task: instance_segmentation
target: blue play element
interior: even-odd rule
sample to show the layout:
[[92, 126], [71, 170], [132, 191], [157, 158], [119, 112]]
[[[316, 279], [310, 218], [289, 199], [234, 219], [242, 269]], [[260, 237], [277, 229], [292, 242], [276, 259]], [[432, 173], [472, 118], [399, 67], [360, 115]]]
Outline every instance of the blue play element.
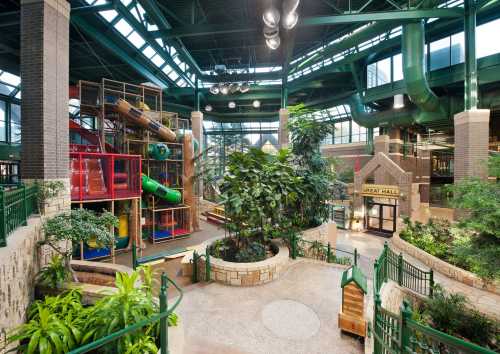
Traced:
[[108, 247], [96, 249], [94, 248], [89, 248], [85, 247], [84, 249], [83, 256], [84, 254], [84, 259], [92, 259], [96, 258], [107, 257], [111, 255], [111, 251]]
[[155, 240], [166, 239], [171, 237], [172, 235], [170, 230], [159, 230], [154, 232], [153, 237]]

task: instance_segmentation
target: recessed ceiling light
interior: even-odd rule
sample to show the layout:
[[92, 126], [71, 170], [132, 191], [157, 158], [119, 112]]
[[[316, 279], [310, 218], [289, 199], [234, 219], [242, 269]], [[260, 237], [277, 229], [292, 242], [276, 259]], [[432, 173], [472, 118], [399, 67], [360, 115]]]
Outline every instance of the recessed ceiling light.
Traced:
[[214, 109], [213, 108], [211, 105], [206, 105], [205, 110], [205, 111], [210, 112]]
[[236, 103], [234, 101], [230, 101], [228, 104], [228, 106], [231, 110], [232, 109], [236, 108]]
[[254, 100], [252, 104], [254, 108], [260, 108], [261, 104], [262, 103], [258, 100]]
[[219, 85], [212, 85], [214, 86], [210, 87], [210, 93], [214, 94], [215, 95], [219, 94], [220, 90], [218, 86]]
[[404, 95], [402, 94], [398, 94], [394, 96], [394, 100], [393, 107], [395, 109], [399, 109], [404, 107], [405, 106], [404, 101]]
[[229, 89], [228, 85], [224, 84], [220, 86], [220, 93], [224, 95], [227, 95], [229, 93]]
[[250, 87], [248, 83], [244, 83], [240, 85], [239, 89], [241, 93], [245, 93], [249, 91], [250, 89]]

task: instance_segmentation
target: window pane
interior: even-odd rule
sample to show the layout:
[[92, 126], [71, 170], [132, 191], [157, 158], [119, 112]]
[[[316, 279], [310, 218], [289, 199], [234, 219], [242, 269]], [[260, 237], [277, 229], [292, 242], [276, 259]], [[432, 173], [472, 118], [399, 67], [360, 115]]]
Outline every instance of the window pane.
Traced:
[[376, 63], [374, 63], [367, 66], [367, 88], [372, 88], [376, 86]]
[[11, 122], [15, 123], [16, 124], [20, 124], [21, 122], [21, 112], [20, 105], [12, 104], [11, 107]]
[[465, 54], [464, 36], [464, 32], [462, 32], [451, 36], [451, 65], [453, 65], [464, 62]]
[[398, 81], [403, 79], [403, 75], [402, 58], [402, 54], [398, 54], [393, 57], [393, 74], [394, 76], [393, 81]]
[[431, 54], [430, 59], [430, 70], [434, 70], [450, 66], [450, 37], [447, 37], [440, 40], [430, 43], [430, 50]]
[[391, 80], [391, 58], [388, 58], [377, 62], [377, 85], [382, 85], [390, 82]]
[[476, 32], [476, 46], [477, 58], [479, 58], [494, 54], [500, 52], [500, 42], [498, 39], [498, 34], [500, 26], [500, 18], [491, 22], [482, 25], [477, 27]]

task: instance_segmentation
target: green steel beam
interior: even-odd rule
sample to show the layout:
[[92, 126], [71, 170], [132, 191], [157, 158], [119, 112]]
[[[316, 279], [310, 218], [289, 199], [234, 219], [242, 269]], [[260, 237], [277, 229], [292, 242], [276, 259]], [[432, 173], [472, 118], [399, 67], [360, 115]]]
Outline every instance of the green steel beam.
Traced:
[[[166, 31], [172, 30], [172, 27], [168, 21], [164, 16], [156, 0], [138, 0], [147, 13], [158, 27], [160, 29]], [[186, 60], [185, 60], [195, 71], [196, 75], [201, 75], [201, 71], [197, 64], [191, 56], [187, 51], [183, 45], [175, 47], [180, 50], [177, 50], [182, 53]], [[161, 37], [165, 40], [167, 38]]]
[[452, 18], [461, 17], [465, 14], [462, 8], [437, 8], [435, 9], [427, 9], [411, 10], [362, 13], [338, 15], [312, 17], [303, 19], [299, 25], [303, 27], [310, 26], [317, 26], [341, 24], [346, 24], [358, 22], [387, 21], [404, 22], [402, 21], [410, 20], [432, 18]]
[[256, 32], [262, 30], [257, 26], [248, 24], [236, 23], [232, 24], [201, 24], [185, 26], [185, 27], [174, 28], [170, 30], [165, 30], [151, 31], [152, 35], [157, 38], [179, 38], [201, 36], [220, 34], [229, 34], [249, 32]]
[[498, 3], [500, 2], [500, 0], [480, 0], [476, 2], [476, 9], [479, 10], [483, 9]]
[[473, 110], [477, 109], [478, 94], [477, 71], [476, 48], [476, 9], [474, 0], [464, 0], [464, 7], [465, 13], [464, 22], [465, 44], [465, 67], [464, 90], [465, 88], [464, 96], [465, 110]]
[[71, 15], [82, 15], [91, 13], [95, 13], [100, 11], [104, 11], [114, 9], [114, 4], [111, 2], [107, 3], [98, 5], [93, 5], [76, 7], [72, 7], [71, 10]]
[[[162, 88], [168, 87], [169, 81], [160, 77], [164, 75], [160, 69], [152, 70], [146, 65], [136, 58], [134, 58], [127, 53], [124, 49], [113, 40], [107, 36], [104, 36], [102, 32], [98, 30], [92, 25], [80, 16], [71, 16], [71, 22], [76, 25], [96, 41], [109, 50], [128, 64], [147, 79]], [[150, 64], [151, 68], [154, 64]]]

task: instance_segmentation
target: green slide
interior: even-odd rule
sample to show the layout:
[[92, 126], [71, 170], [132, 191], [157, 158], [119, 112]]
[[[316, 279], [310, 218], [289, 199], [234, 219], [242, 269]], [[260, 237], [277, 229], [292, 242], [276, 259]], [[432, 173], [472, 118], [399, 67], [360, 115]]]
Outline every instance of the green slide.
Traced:
[[171, 189], [166, 187], [155, 180], [150, 178], [144, 174], [142, 174], [142, 187], [143, 191], [147, 192], [152, 193], [158, 197], [167, 201], [173, 203], [177, 204], [181, 202], [182, 198], [181, 193], [177, 190]]

